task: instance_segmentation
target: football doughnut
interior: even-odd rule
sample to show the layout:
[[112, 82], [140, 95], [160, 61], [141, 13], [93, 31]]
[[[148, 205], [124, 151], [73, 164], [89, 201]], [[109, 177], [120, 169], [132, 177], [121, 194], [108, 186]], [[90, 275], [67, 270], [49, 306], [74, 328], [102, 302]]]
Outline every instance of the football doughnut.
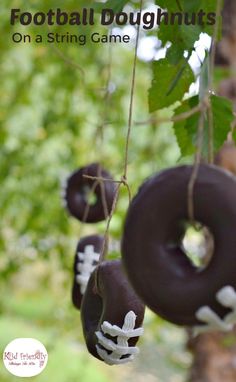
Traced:
[[143, 331], [141, 327], [144, 316], [144, 306], [133, 290], [123, 272], [120, 259], [115, 261], [106, 261], [100, 264], [91, 275], [81, 306], [81, 317], [83, 328], [84, 336], [88, 350], [92, 355], [110, 365], [121, 364], [131, 361], [138, 352], [138, 348], [135, 346], [139, 338]]
[[[89, 223], [95, 223], [104, 220], [110, 214], [115, 194], [115, 184], [111, 181], [104, 181], [102, 185], [99, 182], [96, 186], [97, 179], [88, 179], [84, 176], [98, 177], [112, 180], [112, 176], [97, 163], [93, 163], [74, 172], [67, 181], [64, 194], [65, 204], [70, 214], [79, 220]], [[96, 199], [94, 203], [88, 206], [88, 201], [87, 199], [90, 192], [93, 193]], [[102, 197], [104, 192], [104, 198]]]
[[83, 296], [87, 286], [87, 284], [91, 274], [98, 264], [100, 255], [103, 248], [104, 237], [97, 235], [92, 235], [83, 238], [79, 241], [76, 250], [73, 269], [74, 275], [73, 279], [72, 296], [72, 301], [74, 305], [77, 309], [80, 309]]
[[[228, 172], [213, 165], [200, 165], [194, 189], [193, 200], [195, 220], [208, 228], [213, 236], [214, 240], [214, 252], [208, 265], [204, 268], [196, 268], [186, 255], [181, 245], [181, 239], [184, 234], [183, 222], [188, 221], [188, 184], [193, 171], [193, 166], [182, 166], [166, 170], [154, 176], [145, 182], [132, 202], [128, 211], [125, 223], [122, 244], [122, 259], [130, 281], [136, 292], [148, 307], [157, 314], [171, 322], [180, 325], [193, 326], [208, 323], [223, 325], [223, 320], [236, 320], [236, 314], [230, 313], [230, 309], [236, 310], [236, 300], [234, 291], [236, 287], [235, 265], [236, 253], [236, 178]], [[226, 295], [225, 300], [221, 297]]]

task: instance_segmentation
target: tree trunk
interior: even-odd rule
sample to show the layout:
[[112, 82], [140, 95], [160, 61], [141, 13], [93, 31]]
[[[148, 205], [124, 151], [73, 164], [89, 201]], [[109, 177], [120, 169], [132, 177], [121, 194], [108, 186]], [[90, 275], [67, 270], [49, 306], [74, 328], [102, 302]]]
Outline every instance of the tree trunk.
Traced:
[[221, 41], [218, 43], [216, 55], [216, 65], [225, 65], [236, 68], [236, 0], [224, 0], [223, 19], [223, 26], [222, 31], [223, 35]]
[[193, 352], [193, 356], [194, 356], [192, 368], [187, 382], [236, 382], [236, 332], [231, 332], [226, 334], [222, 333], [216, 333], [202, 334], [195, 338], [189, 336], [188, 349]]
[[[221, 333], [211, 333], [199, 335], [195, 338], [189, 333], [188, 349], [193, 353], [193, 363], [188, 378], [188, 382], [236, 382], [236, 330], [227, 334]], [[218, 94], [233, 100], [236, 109], [236, 0], [225, 0], [223, 14], [223, 40], [217, 45], [216, 65], [225, 66], [229, 67], [229, 78], [227, 78], [219, 84]], [[228, 162], [228, 158], [224, 157], [224, 149], [227, 157], [231, 149], [233, 155], [230, 159], [230, 170], [236, 169], [236, 150], [234, 144], [227, 142], [218, 154], [216, 160], [218, 165], [225, 167], [225, 163]]]
[[219, 95], [230, 98], [234, 102], [235, 110], [236, 112], [236, 0], [225, 0], [225, 3], [223, 11], [223, 38], [218, 44], [216, 52], [216, 57], [215, 61], [216, 65], [221, 66], [226, 66], [229, 70], [229, 78], [227, 78], [220, 83], [218, 91]]

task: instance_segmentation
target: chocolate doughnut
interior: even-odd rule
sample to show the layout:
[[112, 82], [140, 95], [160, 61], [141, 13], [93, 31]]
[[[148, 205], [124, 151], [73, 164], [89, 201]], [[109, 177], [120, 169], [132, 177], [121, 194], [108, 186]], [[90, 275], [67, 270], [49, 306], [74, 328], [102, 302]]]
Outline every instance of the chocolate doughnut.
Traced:
[[82, 303], [81, 310], [81, 318], [83, 327], [83, 331], [88, 351], [95, 357], [105, 362], [110, 365], [115, 364], [122, 364], [132, 360], [134, 355], [138, 353], [138, 349], [135, 345], [143, 331], [140, 327], [143, 321], [145, 308], [133, 290], [124, 274], [120, 260], [114, 261], [106, 261], [100, 264], [91, 275]]
[[220, 322], [227, 317], [230, 309], [219, 300], [222, 291], [234, 290], [236, 286], [235, 268], [236, 244], [236, 178], [226, 171], [212, 165], [200, 165], [194, 189], [193, 199], [195, 220], [208, 227], [213, 236], [215, 245], [214, 252], [209, 264], [204, 268], [196, 268], [187, 257], [180, 242], [184, 232], [183, 227], [183, 222], [188, 220], [187, 202], [188, 198], [188, 184], [193, 170], [193, 166], [182, 166], [166, 170], [154, 176], [145, 182], [132, 202], [128, 211], [125, 223], [122, 244], [122, 259], [130, 281], [139, 296], [150, 309], [165, 319], [175, 324], [190, 326], [199, 325], [206, 321], [215, 317]]
[[[98, 180], [90, 179], [83, 176], [86, 175], [93, 177], [99, 177], [112, 180], [112, 176], [97, 163], [94, 163], [73, 172], [67, 181], [65, 189], [65, 204], [70, 214], [79, 220], [89, 223], [95, 223], [104, 220], [110, 214], [115, 194], [115, 186], [113, 182], [108, 181], [104, 181], [102, 186], [98, 183], [94, 190], [93, 188]], [[96, 202], [88, 207], [87, 196], [92, 189], [94, 192], [95, 197], [96, 195]], [[104, 193], [104, 201], [103, 198], [103, 191]], [[85, 215], [87, 209], [86, 217]]]
[[79, 241], [76, 250], [73, 269], [74, 274], [72, 292], [72, 301], [74, 305], [77, 309], [80, 309], [83, 296], [86, 289], [87, 284], [91, 274], [96, 267], [99, 261], [99, 259], [103, 246], [104, 237], [97, 235], [92, 235], [83, 238]]

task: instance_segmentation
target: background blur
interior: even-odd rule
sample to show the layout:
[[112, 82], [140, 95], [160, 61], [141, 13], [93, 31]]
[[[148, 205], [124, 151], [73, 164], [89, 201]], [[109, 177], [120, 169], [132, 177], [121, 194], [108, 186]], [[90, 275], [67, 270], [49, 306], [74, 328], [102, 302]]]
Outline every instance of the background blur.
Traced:
[[[118, 180], [123, 169], [125, 140], [127, 125], [135, 34], [133, 29], [128, 29], [133, 38], [130, 45], [121, 44], [112, 45], [112, 53], [108, 44], [88, 44], [84, 46], [73, 44], [14, 44], [11, 39], [12, 32], [24, 32], [32, 35], [49, 33], [47, 27], [11, 27], [9, 21], [11, 7], [29, 11], [43, 11], [59, 7], [68, 11], [91, 6], [91, 1], [73, 1], [49, 0], [44, 6], [42, 1], [14, 1], [2, 0], [0, 16], [2, 30], [0, 44], [1, 56], [0, 143], [0, 273], [0, 350], [1, 354], [8, 343], [16, 337], [33, 337], [43, 342], [49, 352], [49, 361], [46, 369], [40, 376], [33, 378], [39, 382], [49, 381], [66, 382], [100, 382], [112, 381], [180, 382], [184, 380], [192, 358], [185, 350], [185, 332], [163, 321], [147, 311], [144, 325], [145, 334], [139, 343], [140, 355], [130, 366], [109, 367], [93, 358], [87, 353], [82, 335], [79, 312], [74, 309], [71, 302], [72, 268], [76, 244], [81, 235], [105, 231], [105, 223], [83, 227], [65, 212], [61, 198], [61, 187], [67, 176], [77, 167], [98, 161]], [[162, 168], [175, 165], [180, 155], [170, 124], [144, 124], [133, 127], [130, 147], [128, 180], [133, 196], [144, 179]], [[160, 45], [156, 38], [142, 33], [139, 56], [135, 94], [134, 121], [144, 121], [148, 119], [147, 94], [151, 79], [151, 60], [155, 56]], [[117, 211], [112, 221], [110, 233], [112, 237], [119, 240], [121, 236], [124, 217], [128, 206], [128, 193], [123, 188]], [[52, 31], [89, 34], [94, 30], [106, 34], [108, 29], [97, 27], [61, 27]], [[19, 381], [12, 376], [0, 365], [0, 382]], [[111, 67], [111, 75], [107, 93], [106, 88]], [[164, 116], [170, 114], [168, 110], [163, 112]]]

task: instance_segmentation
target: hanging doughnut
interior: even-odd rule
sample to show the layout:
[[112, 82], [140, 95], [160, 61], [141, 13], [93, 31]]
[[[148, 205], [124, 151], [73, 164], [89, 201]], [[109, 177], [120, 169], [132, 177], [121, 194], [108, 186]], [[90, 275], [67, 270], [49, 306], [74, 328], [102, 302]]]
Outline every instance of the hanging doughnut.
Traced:
[[121, 364], [131, 361], [138, 352], [138, 348], [135, 346], [139, 338], [143, 333], [141, 326], [143, 321], [145, 308], [133, 290], [123, 272], [120, 260], [114, 261], [106, 261], [100, 264], [91, 275], [82, 303], [81, 310], [81, 317], [86, 344], [89, 352], [95, 357], [110, 365]]
[[[66, 207], [71, 215], [81, 221], [89, 223], [95, 223], [104, 220], [110, 214], [115, 194], [115, 186], [113, 182], [108, 181], [104, 181], [102, 186], [98, 183], [94, 190], [93, 190], [96, 180], [84, 177], [84, 175], [95, 177], [99, 177], [112, 180], [112, 176], [97, 163], [93, 163], [74, 172], [67, 181], [65, 189], [65, 195], [64, 195]], [[95, 202], [88, 207], [88, 205], [87, 197], [92, 190], [96, 199]], [[85, 214], [87, 207], [88, 209], [86, 217]], [[104, 194], [104, 201], [103, 198], [103, 192]]]
[[72, 292], [72, 301], [74, 305], [77, 309], [80, 309], [83, 296], [87, 286], [87, 284], [91, 274], [98, 264], [100, 255], [103, 248], [104, 237], [97, 235], [93, 235], [82, 238], [79, 242], [77, 246], [76, 251], [73, 270], [74, 274]]
[[193, 170], [193, 166], [182, 166], [164, 171], [154, 176], [145, 182], [132, 202], [127, 214], [122, 241], [122, 258], [128, 277], [136, 292], [148, 307], [162, 317], [175, 324], [190, 326], [205, 324], [206, 327], [212, 325], [221, 326], [225, 323], [236, 322], [236, 296], [235, 292], [236, 284], [235, 262], [236, 254], [236, 179], [228, 172], [212, 165], [200, 165], [194, 189], [193, 203], [195, 220], [208, 227], [214, 239], [215, 246], [213, 255], [209, 264], [204, 268], [196, 268], [187, 257], [181, 245], [181, 239], [184, 234], [183, 222], [188, 220], [187, 202], [188, 198], [188, 185]]

